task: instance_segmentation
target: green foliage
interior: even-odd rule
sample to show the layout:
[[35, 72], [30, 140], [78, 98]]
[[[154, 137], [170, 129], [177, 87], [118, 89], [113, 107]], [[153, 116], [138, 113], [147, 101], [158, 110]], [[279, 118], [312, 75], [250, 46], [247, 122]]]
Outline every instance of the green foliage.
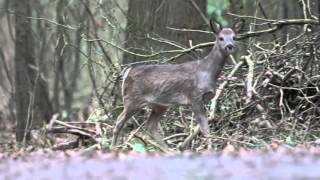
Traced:
[[69, 118], [69, 113], [67, 111], [63, 110], [61, 116], [62, 119], [64, 120], [68, 120], [69, 119], [68, 116]]
[[130, 146], [132, 149], [132, 150], [140, 153], [155, 152], [161, 152], [161, 149], [155, 145], [151, 143], [147, 143], [142, 140], [143, 139], [137, 138], [132, 138], [129, 142]]
[[120, 24], [121, 29], [126, 29], [127, 25], [127, 21], [122, 21]]
[[133, 138], [130, 142], [131, 144], [131, 146], [134, 152], [135, 151], [141, 153], [145, 153], [147, 148], [146, 147], [144, 143], [145, 142], [141, 142], [143, 141], [137, 138]]
[[289, 135], [286, 139], [286, 143], [289, 145], [290, 145], [294, 146], [295, 144], [295, 142], [294, 142], [292, 137], [290, 136]]
[[109, 118], [108, 114], [105, 114], [104, 110], [100, 108], [98, 108], [88, 117], [88, 121], [91, 122], [95, 122], [107, 119]]
[[141, 143], [134, 143], [132, 147], [134, 151], [140, 152], [141, 153], [145, 153], [146, 151], [145, 146]]
[[211, 18], [212, 17], [216, 18], [220, 23], [224, 26], [228, 25], [228, 23], [226, 19], [225, 18], [225, 13], [229, 7], [229, 1], [223, 0], [208, 0], [207, 12], [209, 17]]
[[109, 140], [107, 137], [107, 134], [106, 133], [104, 134], [103, 135], [100, 142], [101, 148], [105, 150], [105, 149], [109, 149], [110, 145]]

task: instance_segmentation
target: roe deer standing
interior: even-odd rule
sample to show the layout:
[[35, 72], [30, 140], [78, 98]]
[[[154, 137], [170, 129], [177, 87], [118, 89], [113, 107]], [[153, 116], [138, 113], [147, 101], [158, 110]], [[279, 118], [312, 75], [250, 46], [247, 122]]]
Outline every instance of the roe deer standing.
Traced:
[[207, 56], [199, 60], [178, 64], [150, 65], [141, 65], [127, 69], [124, 74], [122, 87], [122, 91], [124, 107], [123, 111], [118, 117], [113, 133], [113, 137], [111, 147], [116, 145], [119, 133], [127, 121], [139, 110], [145, 106], [149, 106], [152, 110], [149, 118], [146, 123], [147, 129], [156, 142], [161, 146], [167, 147], [157, 130], [160, 119], [169, 105], [191, 105], [196, 119], [200, 126], [201, 131], [203, 135], [207, 136], [209, 132], [208, 120], [206, 116], [205, 103], [214, 97], [216, 85], [216, 82], [229, 55], [234, 52], [235, 46], [235, 35], [244, 27], [244, 20], [240, 20], [236, 22], [229, 28], [223, 28], [218, 21], [210, 20], [211, 28], [216, 37], [215, 45]]

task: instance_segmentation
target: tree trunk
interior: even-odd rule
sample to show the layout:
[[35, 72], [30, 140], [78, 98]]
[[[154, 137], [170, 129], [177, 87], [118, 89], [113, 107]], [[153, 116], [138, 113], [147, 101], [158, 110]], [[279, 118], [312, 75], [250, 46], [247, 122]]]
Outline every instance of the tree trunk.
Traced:
[[[68, 94], [65, 98], [65, 109], [68, 113], [68, 115], [70, 115], [72, 110], [72, 106], [74, 98], [74, 94], [77, 90], [77, 86], [80, 73], [80, 62], [81, 54], [80, 50], [74, 52], [73, 56], [74, 61], [71, 73], [70, 73], [68, 82], [70, 82], [68, 85], [67, 90]], [[81, 42], [82, 38], [81, 36], [84, 30], [84, 26], [86, 19], [88, 15], [82, 6], [80, 5], [76, 10], [72, 12], [76, 22], [79, 24], [79, 28], [76, 31], [74, 39], [75, 39], [75, 46], [81, 48]]]
[[[59, 113], [61, 109], [60, 104], [60, 96], [61, 82], [63, 85], [66, 80], [65, 79], [64, 65], [65, 53], [64, 44], [65, 42], [65, 38], [64, 33], [65, 35], [64, 29], [63, 27], [57, 26], [57, 45], [55, 50], [56, 54], [56, 65], [55, 69], [54, 88], [53, 98], [54, 110]], [[64, 19], [64, 8], [66, 4], [65, 0], [59, 0], [58, 4], [56, 8], [56, 15], [57, 23], [61, 24], [65, 24]], [[61, 87], [64, 88], [66, 87]]]
[[29, 138], [29, 130], [31, 119], [32, 118], [29, 109], [31, 101], [31, 82], [28, 70], [30, 65], [34, 65], [33, 48], [33, 42], [31, 28], [31, 23], [29, 19], [25, 18], [26, 16], [30, 16], [31, 14], [29, 3], [28, 0], [21, 1], [17, 0], [15, 2], [16, 15], [15, 26], [15, 60], [15, 89], [16, 115], [17, 120], [16, 135], [16, 141], [21, 142]]
[[30, 19], [26, 18], [32, 16], [31, 7], [31, 2], [27, 0], [23, 1], [15, 0], [15, 59], [14, 57], [15, 64], [15, 93], [16, 115], [16, 120], [17, 124], [16, 131], [16, 138], [17, 142], [24, 142], [30, 138], [30, 129], [36, 125], [42, 124], [44, 120], [49, 120], [52, 114], [51, 104], [49, 100], [48, 90], [46, 81], [41, 76], [39, 66], [36, 64], [34, 54], [34, 45], [32, 33], [32, 25]]
[[[204, 33], [194, 32], [184, 32], [170, 29], [170, 28], [185, 29], [191, 29], [204, 30], [208, 27], [205, 19], [206, 15], [207, 0], [198, 0], [194, 1], [184, 0], [141, 0], [130, 0], [127, 18], [128, 22], [126, 32], [126, 41], [125, 48], [135, 53], [148, 54], [165, 50], [176, 49], [178, 48], [165, 43], [161, 43], [151, 39], [148, 37], [162, 38], [170, 42], [176, 43], [185, 47], [189, 47], [189, 41], [192, 40], [192, 44], [194, 45], [198, 43], [210, 41], [209, 37], [213, 38], [213, 36]], [[124, 64], [145, 60], [144, 58], [129, 54], [124, 54], [123, 61]], [[185, 56], [180, 59], [180, 61], [185, 61], [192, 58]]]

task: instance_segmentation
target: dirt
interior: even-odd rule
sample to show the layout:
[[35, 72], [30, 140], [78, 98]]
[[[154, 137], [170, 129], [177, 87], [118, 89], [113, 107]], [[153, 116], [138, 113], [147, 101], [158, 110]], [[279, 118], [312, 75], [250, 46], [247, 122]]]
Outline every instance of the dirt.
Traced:
[[119, 153], [103, 153], [98, 151], [92, 152], [70, 151], [39, 151], [28, 153], [23, 152], [6, 154], [4, 153], [0, 154], [0, 179], [58, 179], [77, 179], [75, 180], [88, 179], [127, 180], [134, 179], [164, 180], [171, 179], [183, 180], [242, 179], [248, 180], [253, 179], [320, 179], [320, 149], [315, 147], [306, 149], [301, 148], [280, 147], [274, 150], [242, 150], [236, 151], [232, 148], [227, 148], [221, 152], [215, 152], [193, 153], [189, 152], [172, 154], [145, 154], [131, 153], [127, 154]]

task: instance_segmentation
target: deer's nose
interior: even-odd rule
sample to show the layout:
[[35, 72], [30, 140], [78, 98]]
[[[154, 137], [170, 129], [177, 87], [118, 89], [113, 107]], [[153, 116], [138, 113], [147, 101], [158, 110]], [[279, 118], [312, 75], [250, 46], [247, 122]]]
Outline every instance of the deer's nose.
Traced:
[[224, 48], [228, 51], [229, 51], [233, 50], [234, 46], [231, 44], [228, 45]]

